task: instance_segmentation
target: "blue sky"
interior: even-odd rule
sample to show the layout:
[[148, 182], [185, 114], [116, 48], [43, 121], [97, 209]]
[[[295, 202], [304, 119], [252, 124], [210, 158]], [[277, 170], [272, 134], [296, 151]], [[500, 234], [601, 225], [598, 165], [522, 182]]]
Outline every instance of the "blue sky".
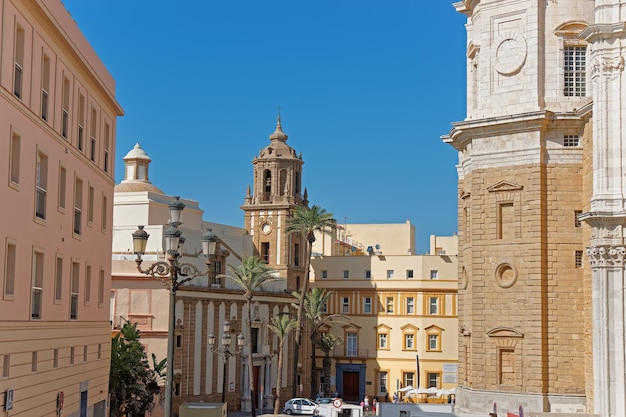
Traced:
[[62, 1], [117, 82], [117, 97], [126, 114], [117, 123], [116, 182], [123, 180], [123, 157], [137, 141], [152, 158], [150, 180], [166, 193], [199, 201], [206, 220], [243, 226], [243, 213], [240, 209], [253, 173], [251, 162], [275, 128], [277, 108], [281, 108], [283, 130], [289, 135], [288, 144], [304, 155], [303, 184], [308, 190], [310, 202], [323, 207], [343, 223], [399, 223], [409, 218], [416, 227], [417, 253], [426, 252], [430, 234], [447, 235], [457, 232], [456, 152], [439, 138], [465, 116], [465, 20], [447, 0], [206, 0], [179, 2], [160, 0], [66, 0]]

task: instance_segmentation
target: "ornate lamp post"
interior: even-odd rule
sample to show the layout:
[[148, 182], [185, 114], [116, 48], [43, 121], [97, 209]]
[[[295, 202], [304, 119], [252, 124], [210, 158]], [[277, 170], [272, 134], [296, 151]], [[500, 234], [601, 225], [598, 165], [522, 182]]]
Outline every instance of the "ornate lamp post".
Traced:
[[223, 370], [222, 403], [225, 403], [226, 379], [227, 363], [230, 357], [240, 353], [246, 341], [241, 333], [237, 338], [237, 346], [236, 350], [231, 347], [230, 324], [228, 321], [224, 321], [223, 326], [223, 333], [221, 341], [221, 347], [215, 347], [215, 343], [216, 339], [213, 333], [209, 334], [208, 341], [209, 347], [212, 352], [218, 354], [223, 360]]
[[169, 291], [168, 344], [166, 366], [166, 380], [164, 412], [165, 417], [172, 417], [172, 395], [174, 348], [175, 311], [176, 291], [187, 282], [196, 277], [209, 274], [210, 268], [210, 256], [214, 254], [218, 238], [209, 230], [202, 235], [202, 247], [203, 253], [206, 257], [206, 271], [201, 271], [193, 264], [179, 262], [183, 254], [183, 246], [185, 239], [178, 227], [181, 223], [182, 213], [185, 206], [177, 195], [168, 205], [170, 217], [170, 222], [164, 233], [165, 248], [167, 256], [167, 261], [156, 261], [145, 270], [141, 269], [142, 257], [145, 252], [149, 234], [144, 230], [144, 226], [138, 226], [138, 230], [132, 233], [134, 251], [136, 255], [137, 270], [142, 274], [149, 275], [165, 284]]

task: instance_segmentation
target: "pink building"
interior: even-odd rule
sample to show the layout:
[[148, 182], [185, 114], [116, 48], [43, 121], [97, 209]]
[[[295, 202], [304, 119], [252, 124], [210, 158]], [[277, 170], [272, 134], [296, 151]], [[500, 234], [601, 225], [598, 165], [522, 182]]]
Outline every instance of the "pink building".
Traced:
[[102, 416], [106, 414], [110, 357], [109, 295], [116, 117], [124, 114], [115, 97], [115, 82], [59, 0], [0, 0], [0, 197], [3, 201], [0, 228], [0, 291], [0, 404], [12, 416], [56, 416], [62, 406], [64, 416]]

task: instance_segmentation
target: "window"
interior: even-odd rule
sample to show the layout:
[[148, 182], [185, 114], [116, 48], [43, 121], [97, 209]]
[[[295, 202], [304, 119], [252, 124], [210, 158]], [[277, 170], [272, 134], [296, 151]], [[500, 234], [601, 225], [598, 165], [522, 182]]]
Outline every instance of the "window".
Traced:
[[343, 273], [343, 279], [349, 279], [349, 270], [343, 270], [342, 275]]
[[514, 227], [516, 220], [515, 212], [515, 208], [513, 202], [500, 202], [497, 207], [498, 211], [497, 226], [497, 239], [510, 239], [515, 238], [515, 227]]
[[378, 336], [378, 348], [381, 349], [388, 349], [388, 345], [387, 340], [388, 334], [386, 333], [379, 333]]
[[579, 145], [579, 136], [577, 135], [564, 135], [563, 144], [564, 147], [578, 147]]
[[386, 275], [388, 280], [389, 279], [390, 279], [394, 277], [394, 270], [387, 270]]
[[58, 348], [55, 348], [53, 352], [53, 368], [58, 368], [59, 364], [59, 352]]
[[581, 268], [582, 266], [583, 251], [575, 251], [575, 267], [577, 268]]
[[296, 243], [295, 242], [294, 249], [294, 264], [295, 266], [299, 266], [300, 264], [300, 244]]
[[372, 301], [371, 297], [364, 297], [363, 300], [363, 313], [366, 314], [371, 314]]
[[81, 179], [77, 177], [75, 180], [74, 201], [74, 209], [73, 230], [74, 234], [79, 235], [81, 234], [82, 216], [82, 190], [83, 184]]
[[440, 373], [428, 372], [427, 375], [427, 388], [439, 388], [440, 384], [439, 383], [440, 377]]
[[62, 102], [62, 111], [61, 132], [62, 136], [67, 139], [69, 134], [68, 130], [69, 128], [69, 115], [70, 85], [70, 80], [64, 77], [63, 79]]
[[24, 52], [25, 36], [25, 32], [23, 28], [17, 25], [15, 35], [14, 67], [14, 75], [13, 79], [14, 95], [19, 98], [22, 98], [23, 78]]
[[322, 270], [321, 273], [321, 278], [323, 279], [327, 279], [328, 277], [328, 271], [326, 270]]
[[438, 297], [430, 297], [429, 300], [429, 314], [432, 315], [436, 315], [438, 314], [439, 306], [439, 301]]
[[406, 270], [406, 277], [407, 279], [411, 279], [414, 278], [414, 271], [412, 270]]
[[325, 301], [323, 304], [322, 308], [322, 312], [325, 313], [329, 312], [328, 311], [328, 301]]
[[393, 314], [394, 312], [394, 298], [392, 297], [386, 297], [386, 303], [385, 301], [386, 309], [386, 313], [389, 314]]
[[262, 242], [261, 245], [261, 259], [267, 264], [269, 264], [270, 260], [270, 243], [268, 242]]
[[439, 338], [438, 334], [429, 334], [428, 337], [428, 351], [436, 351], [440, 350], [439, 347]]
[[38, 356], [38, 355], [37, 351], [33, 351], [31, 357], [31, 372], [33, 373], [37, 372]]
[[105, 130], [104, 145], [103, 168], [106, 173], [108, 173], [110, 169], [110, 127], [108, 123], [105, 123]]
[[78, 298], [79, 284], [80, 264], [77, 262], [72, 262], [72, 267], [70, 281], [70, 320], [76, 320], [78, 315]]
[[8, 378], [10, 373], [9, 371], [10, 369], [10, 354], [7, 354], [3, 355], [3, 364], [2, 377], [4, 378]]
[[37, 154], [36, 177], [36, 217], [45, 220], [46, 216], [46, 206], [47, 184], [48, 160], [47, 156], [41, 152]]
[[365, 270], [364, 274], [364, 278], [367, 279], [371, 279], [371, 270]]
[[92, 108], [91, 124], [90, 147], [90, 157], [91, 161], [96, 162], [96, 143], [97, 121], [97, 112], [95, 108]]
[[10, 158], [9, 162], [10, 180], [10, 184], [19, 185], [20, 179], [20, 157], [21, 139], [20, 135], [15, 132], [12, 132], [10, 147]]
[[16, 263], [16, 245], [12, 242], [7, 242], [6, 246], [5, 263], [5, 271], [4, 292], [5, 298], [12, 298], [15, 294]]
[[64, 210], [66, 206], [66, 194], [67, 172], [66, 167], [60, 166], [59, 173], [59, 188], [58, 203], [59, 209]]
[[582, 213], [582, 210], [575, 210], [574, 213], [574, 227], [581, 227], [581, 222], [579, 218], [579, 217]]
[[55, 301], [57, 302], [62, 300], [62, 291], [63, 269], [63, 260], [61, 257], [57, 257], [56, 260], [55, 283]]
[[50, 85], [50, 59], [44, 53], [42, 63], [42, 80], [41, 103], [41, 117], [44, 121], [48, 121], [48, 108]]
[[406, 314], [414, 314], [415, 312], [415, 301], [414, 297], [407, 297], [406, 300]]
[[103, 196], [102, 198], [102, 202], [101, 219], [102, 230], [106, 230], [107, 228], [108, 205], [108, 200], [107, 196]]
[[85, 97], [81, 94], [78, 101], [79, 102], [78, 117], [78, 135], [76, 147], [82, 152], [84, 152], [84, 137], [85, 115]]
[[104, 270], [100, 269], [99, 273], [98, 286], [98, 307], [103, 307], [104, 303], [104, 291], [105, 287]]
[[577, 46], [573, 47], [564, 47], [564, 96], [584, 97], [586, 94], [586, 47], [582, 46]]
[[86, 344], [83, 348], [83, 362], [87, 362], [88, 360], [88, 347]]
[[102, 344], [98, 344], [97, 351], [97, 358], [99, 361], [102, 357]]
[[405, 387], [414, 385], [414, 377], [415, 373], [413, 372], [403, 372], [403, 386]]
[[71, 347], [70, 350], [70, 365], [74, 365], [75, 361], [75, 347]]
[[88, 207], [87, 220], [89, 224], [93, 224], [94, 214], [94, 206], [95, 192], [93, 187], [89, 185], [88, 192]]
[[357, 355], [357, 333], [347, 333], [346, 338], [346, 356], [352, 357], [356, 357]]
[[388, 372], [386, 371], [380, 371], [378, 374], [379, 392], [382, 393], [387, 393], [388, 391]]
[[43, 253], [34, 250], [32, 261], [31, 281], [32, 283], [31, 306], [31, 319], [41, 319], [42, 315], [42, 301], [43, 279], [44, 257]]
[[344, 313], [345, 314], [350, 312], [350, 305], [349, 301], [350, 301], [348, 297], [342, 297], [342, 313]]
[[92, 270], [91, 265], [87, 264], [85, 268], [85, 288], [84, 301], [85, 305], [89, 305], [91, 300], [91, 278]]
[[414, 339], [415, 335], [412, 333], [406, 333], [404, 339], [404, 346], [405, 350], [415, 350], [415, 346]]
[[430, 279], [438, 279], [438, 270], [430, 270]]

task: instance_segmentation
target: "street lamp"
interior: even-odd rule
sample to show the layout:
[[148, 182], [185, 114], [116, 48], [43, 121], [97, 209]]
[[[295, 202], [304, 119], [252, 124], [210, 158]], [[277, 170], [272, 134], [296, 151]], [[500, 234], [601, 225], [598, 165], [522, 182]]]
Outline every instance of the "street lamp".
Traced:
[[[140, 225], [136, 231], [132, 234], [134, 251], [136, 255], [137, 270], [143, 274], [151, 276], [165, 284], [169, 291], [168, 345], [166, 363], [165, 411], [164, 417], [172, 417], [172, 395], [174, 348], [175, 309], [176, 293], [179, 288], [187, 282], [196, 277], [209, 274], [210, 268], [210, 256], [214, 254], [218, 238], [209, 230], [202, 235], [202, 245], [203, 253], [206, 258], [206, 271], [201, 271], [193, 264], [179, 262], [183, 254], [183, 247], [185, 239], [178, 227], [182, 222], [182, 212], [185, 206], [177, 195], [168, 205], [170, 218], [168, 226], [164, 232], [165, 249], [167, 254], [167, 261], [156, 261], [145, 270], [141, 269], [142, 257], [145, 252], [149, 234], [144, 230], [144, 226]], [[179, 280], [179, 276], [184, 278]]]
[[223, 370], [222, 403], [225, 403], [226, 381], [227, 361], [228, 363], [229, 358], [241, 352], [245, 342], [244, 336], [240, 333], [237, 337], [237, 347], [235, 351], [231, 346], [230, 325], [229, 321], [224, 321], [223, 326], [223, 334], [221, 340], [221, 347], [215, 347], [215, 343], [216, 339], [213, 333], [209, 334], [208, 341], [209, 347], [212, 352], [218, 354], [223, 360]]

